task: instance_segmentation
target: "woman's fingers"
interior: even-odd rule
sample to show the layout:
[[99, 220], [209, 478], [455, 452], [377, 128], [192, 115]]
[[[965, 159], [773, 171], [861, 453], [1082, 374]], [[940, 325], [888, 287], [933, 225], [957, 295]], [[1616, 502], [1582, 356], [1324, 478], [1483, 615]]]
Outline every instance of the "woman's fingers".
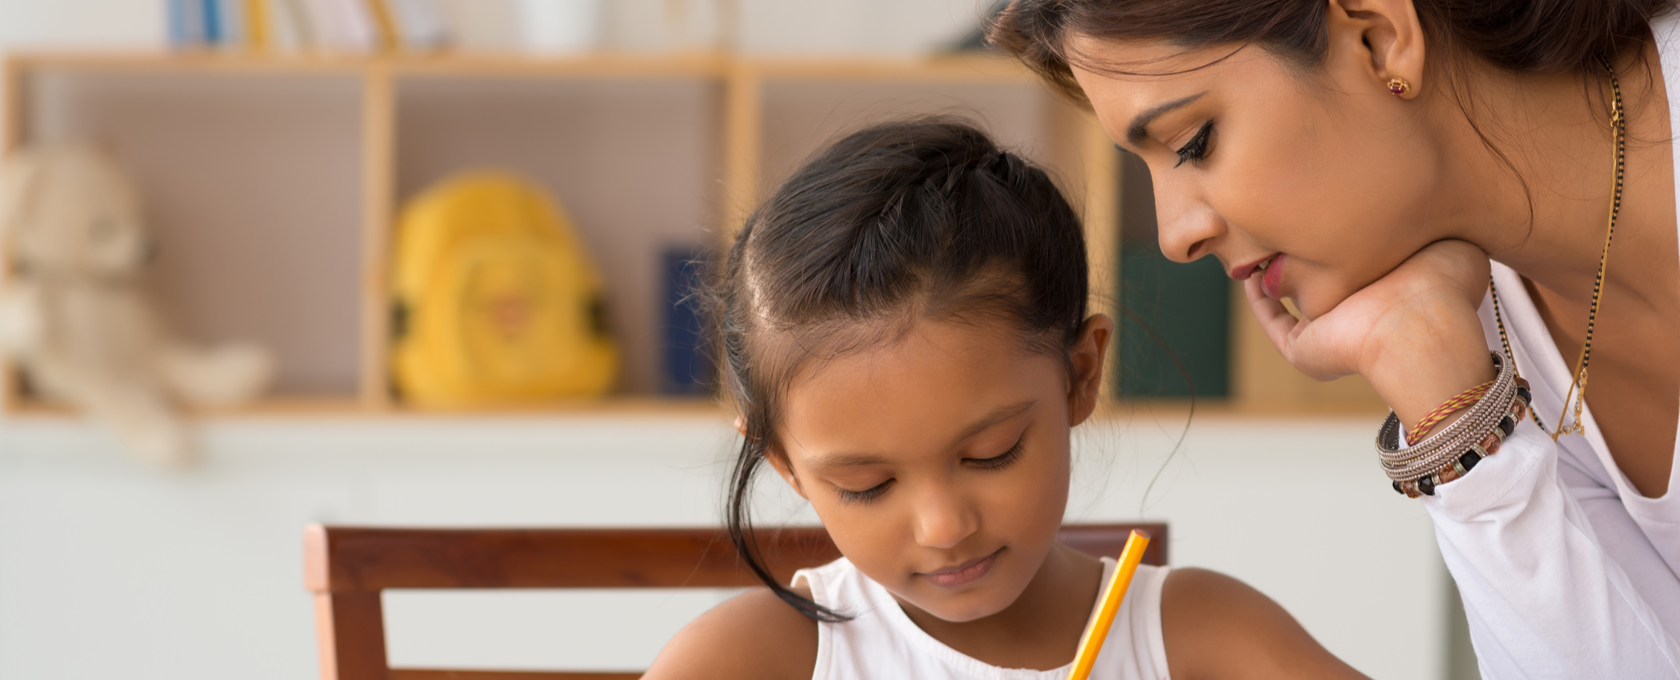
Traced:
[[1250, 309], [1266, 336], [1284, 357], [1293, 363], [1290, 340], [1293, 332], [1300, 321], [1290, 314], [1281, 302], [1272, 299], [1265, 295], [1261, 287], [1261, 277], [1252, 276], [1245, 280], [1243, 286]]

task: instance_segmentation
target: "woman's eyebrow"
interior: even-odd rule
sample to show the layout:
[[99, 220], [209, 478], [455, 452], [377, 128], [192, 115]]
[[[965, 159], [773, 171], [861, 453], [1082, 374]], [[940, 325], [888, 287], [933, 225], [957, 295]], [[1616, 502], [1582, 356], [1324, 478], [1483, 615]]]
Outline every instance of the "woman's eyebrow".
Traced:
[[1138, 114], [1129, 124], [1126, 135], [1129, 143], [1135, 146], [1140, 144], [1148, 135], [1148, 127], [1155, 119], [1164, 114], [1192, 103], [1205, 95], [1206, 91], [1157, 105]]

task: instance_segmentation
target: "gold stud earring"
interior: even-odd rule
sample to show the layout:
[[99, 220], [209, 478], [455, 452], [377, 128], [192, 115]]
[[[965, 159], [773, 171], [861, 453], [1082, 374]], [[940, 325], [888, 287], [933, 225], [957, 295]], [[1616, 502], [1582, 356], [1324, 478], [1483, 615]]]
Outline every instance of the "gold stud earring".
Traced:
[[1411, 84], [1403, 78], [1397, 77], [1393, 77], [1388, 81], [1387, 86], [1388, 90], [1393, 94], [1397, 96], [1403, 96], [1409, 93], [1411, 89]]

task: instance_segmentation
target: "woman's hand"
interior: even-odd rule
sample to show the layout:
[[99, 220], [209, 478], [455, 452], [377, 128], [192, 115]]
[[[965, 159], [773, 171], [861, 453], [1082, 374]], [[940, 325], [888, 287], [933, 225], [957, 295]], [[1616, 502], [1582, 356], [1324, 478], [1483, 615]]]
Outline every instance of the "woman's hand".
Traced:
[[1391, 272], [1347, 298], [1317, 319], [1298, 319], [1262, 292], [1258, 275], [1244, 282], [1249, 305], [1269, 339], [1295, 368], [1315, 379], [1328, 380], [1356, 373], [1371, 383], [1404, 423], [1411, 423], [1451, 396], [1491, 378], [1493, 374], [1477, 312], [1487, 286], [1490, 265], [1485, 252], [1465, 241], [1445, 240], [1426, 246]]

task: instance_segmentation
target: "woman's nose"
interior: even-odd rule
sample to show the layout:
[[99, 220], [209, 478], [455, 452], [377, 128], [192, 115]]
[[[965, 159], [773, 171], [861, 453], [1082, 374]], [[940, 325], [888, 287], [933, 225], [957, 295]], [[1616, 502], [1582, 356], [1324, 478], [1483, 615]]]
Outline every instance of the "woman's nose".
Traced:
[[954, 548], [978, 529], [978, 517], [972, 504], [965, 502], [956, 494], [945, 492], [928, 493], [916, 509], [916, 539], [918, 544], [924, 547], [942, 549]]
[[1214, 244], [1224, 232], [1223, 223], [1213, 211], [1191, 197], [1172, 191], [1171, 187], [1157, 184], [1155, 188], [1155, 200], [1157, 211], [1158, 240], [1163, 253], [1168, 259], [1182, 263], [1194, 261], [1212, 252]]

